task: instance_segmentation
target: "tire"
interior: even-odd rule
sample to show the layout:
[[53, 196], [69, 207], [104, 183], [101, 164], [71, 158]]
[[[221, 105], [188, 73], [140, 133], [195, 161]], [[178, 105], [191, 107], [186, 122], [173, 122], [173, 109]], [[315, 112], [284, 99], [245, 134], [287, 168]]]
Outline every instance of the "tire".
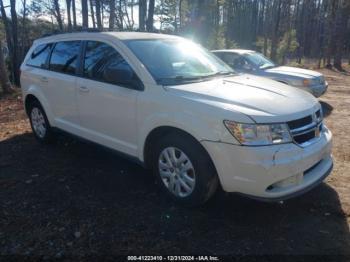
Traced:
[[35, 137], [40, 143], [45, 144], [49, 144], [53, 142], [54, 138], [54, 134], [51, 126], [50, 125], [45, 112], [43, 108], [39, 102], [38, 101], [35, 101], [31, 102], [28, 108], [28, 114], [32, 130]]
[[[174, 200], [179, 203], [186, 206], [198, 206], [203, 204], [216, 192], [218, 185], [218, 177], [214, 166], [207, 152], [195, 139], [188, 135], [180, 133], [171, 133], [159, 139], [153, 148], [152, 161], [152, 170], [156, 175], [158, 183], [163, 191]], [[169, 158], [165, 157], [171, 155], [176, 157]], [[177, 159], [177, 161], [171, 161], [171, 159]]]

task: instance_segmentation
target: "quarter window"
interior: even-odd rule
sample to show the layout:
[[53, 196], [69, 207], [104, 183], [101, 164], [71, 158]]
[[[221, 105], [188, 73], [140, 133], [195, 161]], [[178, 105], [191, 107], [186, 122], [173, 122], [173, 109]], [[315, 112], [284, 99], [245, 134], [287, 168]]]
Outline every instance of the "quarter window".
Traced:
[[83, 73], [85, 77], [95, 80], [109, 83], [114, 84], [127, 86], [134, 82], [139, 80], [130, 66], [122, 56], [112, 47], [104, 43], [100, 42], [92, 41], [87, 42], [84, 60]]
[[79, 55], [80, 45], [80, 41], [69, 41], [65, 42], [58, 42], [55, 46], [51, 56], [49, 69], [51, 70], [63, 73], [71, 74], [75, 74], [77, 68], [77, 64]]
[[27, 62], [27, 65], [37, 67], [44, 68], [46, 63], [47, 58], [51, 50], [52, 46], [52, 44], [42, 44], [35, 48], [31, 55], [30, 56]]

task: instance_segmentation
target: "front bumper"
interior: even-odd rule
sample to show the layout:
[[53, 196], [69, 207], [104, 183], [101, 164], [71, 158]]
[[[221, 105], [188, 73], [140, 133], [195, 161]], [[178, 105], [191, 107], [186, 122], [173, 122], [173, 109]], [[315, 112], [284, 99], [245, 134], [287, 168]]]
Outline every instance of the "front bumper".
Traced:
[[318, 140], [309, 146], [304, 148], [292, 143], [279, 145], [256, 147], [250, 147], [217, 142], [203, 141], [202, 143], [209, 153], [212, 158], [217, 170], [222, 187], [227, 192], [235, 192], [247, 195], [262, 200], [279, 201], [306, 192], [324, 180], [332, 170], [333, 162], [331, 154], [332, 142], [332, 134], [326, 127]]

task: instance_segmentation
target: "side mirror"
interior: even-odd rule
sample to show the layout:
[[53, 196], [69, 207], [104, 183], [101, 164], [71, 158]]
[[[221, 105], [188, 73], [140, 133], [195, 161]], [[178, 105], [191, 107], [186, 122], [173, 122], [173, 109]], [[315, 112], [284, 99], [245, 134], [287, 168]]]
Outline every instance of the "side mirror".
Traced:
[[143, 88], [143, 84], [131, 68], [127, 67], [123, 68], [117, 68], [109, 67], [111, 68], [107, 68], [104, 72], [104, 79], [108, 82], [112, 84], [119, 85], [139, 90]]

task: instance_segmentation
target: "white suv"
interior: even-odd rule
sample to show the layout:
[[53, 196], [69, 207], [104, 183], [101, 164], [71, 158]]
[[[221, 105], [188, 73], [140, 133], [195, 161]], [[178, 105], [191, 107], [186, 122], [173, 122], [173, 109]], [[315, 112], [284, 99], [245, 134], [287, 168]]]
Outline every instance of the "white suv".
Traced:
[[332, 134], [323, 123], [321, 105], [310, 94], [274, 81], [250, 75], [236, 74], [230, 67], [200, 46], [180, 37], [158, 34], [124, 32], [85, 33], [55, 35], [37, 40], [29, 51], [21, 67], [21, 80], [25, 107], [35, 136], [40, 142], [49, 142], [53, 137], [55, 128], [126, 154], [154, 171], [161, 186], [168, 195], [185, 204], [196, 205], [203, 203], [213, 195], [220, 184], [224, 191], [241, 193], [258, 199], [277, 201], [303, 193], [323, 181], [332, 169], [331, 143]]

